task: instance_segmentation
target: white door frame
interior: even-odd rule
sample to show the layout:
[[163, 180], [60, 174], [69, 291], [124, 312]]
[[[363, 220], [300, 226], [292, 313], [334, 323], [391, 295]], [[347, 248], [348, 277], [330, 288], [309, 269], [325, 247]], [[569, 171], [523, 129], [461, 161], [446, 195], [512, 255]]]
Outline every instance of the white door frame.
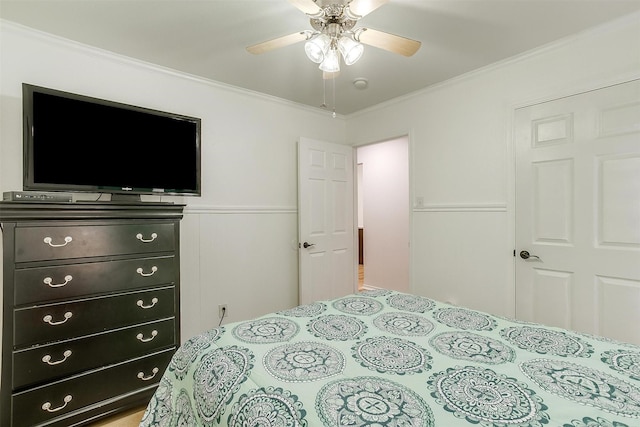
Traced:
[[[409, 215], [409, 224], [408, 235], [409, 253], [408, 266], [409, 286], [410, 292], [414, 292], [413, 271], [413, 264], [414, 252], [412, 243], [413, 231], [414, 196], [413, 185], [413, 156], [414, 146], [412, 129], [405, 132], [383, 137], [373, 141], [367, 141], [354, 144], [354, 174], [356, 173], [357, 167], [357, 148], [402, 138], [408, 139], [408, 178], [409, 206], [407, 207]], [[358, 239], [357, 230], [358, 226], [357, 207], [358, 200], [357, 193], [357, 177], [354, 178], [354, 194], [356, 195], [354, 198], [354, 234], [355, 247], [358, 248]], [[354, 253], [354, 278], [357, 290], [358, 276], [358, 260], [357, 253]]]

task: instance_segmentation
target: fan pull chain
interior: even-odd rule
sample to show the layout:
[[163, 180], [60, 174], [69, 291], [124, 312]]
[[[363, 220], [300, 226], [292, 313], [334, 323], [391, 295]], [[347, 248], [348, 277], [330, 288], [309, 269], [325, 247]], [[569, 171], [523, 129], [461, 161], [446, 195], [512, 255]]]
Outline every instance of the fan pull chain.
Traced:
[[325, 109], [327, 108], [326, 101], [326, 79], [322, 78], [323, 84], [323, 101], [320, 107]]
[[332, 117], [335, 118], [336, 118], [336, 113], [335, 108], [336, 104], [335, 99], [335, 79], [336, 81], [335, 75], [332, 82], [333, 88], [333, 110]]

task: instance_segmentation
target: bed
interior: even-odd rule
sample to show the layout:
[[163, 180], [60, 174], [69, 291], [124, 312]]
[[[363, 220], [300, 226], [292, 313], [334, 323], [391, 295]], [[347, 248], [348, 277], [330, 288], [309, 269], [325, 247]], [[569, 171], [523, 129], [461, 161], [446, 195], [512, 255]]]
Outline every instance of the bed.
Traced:
[[145, 412], [140, 426], [241, 426], [245, 427], [326, 426], [419, 426], [640, 427], [640, 347], [634, 345], [541, 325], [516, 321], [438, 302], [424, 297], [376, 289], [329, 301], [321, 301], [241, 322], [225, 325], [189, 339], [175, 354]]

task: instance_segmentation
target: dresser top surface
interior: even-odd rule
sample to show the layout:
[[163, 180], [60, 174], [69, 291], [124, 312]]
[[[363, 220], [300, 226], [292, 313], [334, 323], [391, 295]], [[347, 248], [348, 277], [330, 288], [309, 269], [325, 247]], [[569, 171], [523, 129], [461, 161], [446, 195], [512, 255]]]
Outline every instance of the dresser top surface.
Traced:
[[11, 221], [20, 221], [50, 219], [86, 219], [147, 218], [164, 218], [181, 219], [184, 205], [180, 204], [151, 202], [132, 203], [110, 202], [81, 202], [59, 203], [37, 202], [12, 202], [2, 201], [0, 205], [0, 221], [6, 222]]

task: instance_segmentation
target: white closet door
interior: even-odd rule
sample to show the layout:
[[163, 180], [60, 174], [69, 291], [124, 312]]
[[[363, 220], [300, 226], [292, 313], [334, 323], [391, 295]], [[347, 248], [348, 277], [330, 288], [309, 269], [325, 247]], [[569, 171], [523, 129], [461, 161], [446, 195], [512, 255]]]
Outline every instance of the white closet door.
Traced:
[[640, 344], [640, 210], [640, 81], [637, 80], [519, 109], [515, 113], [516, 187], [516, 313], [518, 318], [609, 337]]

